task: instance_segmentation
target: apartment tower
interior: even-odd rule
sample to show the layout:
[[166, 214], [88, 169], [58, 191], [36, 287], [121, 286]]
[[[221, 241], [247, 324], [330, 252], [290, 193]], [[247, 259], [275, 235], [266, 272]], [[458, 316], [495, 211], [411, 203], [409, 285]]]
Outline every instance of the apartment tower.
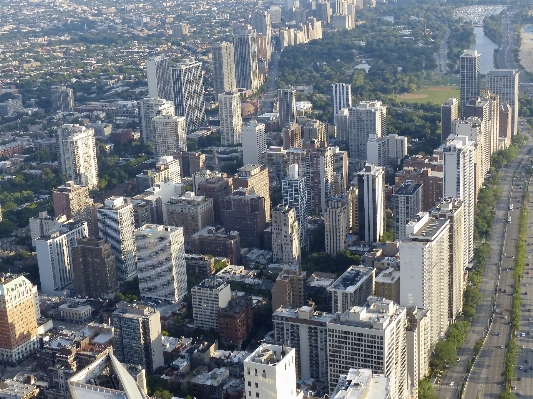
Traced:
[[248, 25], [242, 26], [234, 26], [233, 31], [234, 58], [235, 62], [235, 72], [237, 88], [243, 88], [255, 92], [259, 87], [258, 53], [257, 42], [257, 35], [255, 30]]
[[234, 50], [233, 43], [223, 42], [213, 45], [212, 49], [213, 63], [213, 83], [216, 97], [221, 93], [236, 91], [235, 68]]
[[236, 90], [232, 91], [228, 91], [218, 94], [220, 127], [221, 137], [221, 145], [234, 145], [242, 142], [242, 132], [243, 128], [242, 124], [241, 107], [241, 98], [239, 93]]
[[299, 264], [301, 257], [298, 219], [297, 221], [295, 209], [280, 204], [272, 210], [272, 259], [274, 263], [289, 264]]
[[518, 134], [518, 113], [519, 105], [518, 101], [519, 91], [519, 77], [520, 73], [518, 70], [506, 69], [493, 69], [488, 71], [486, 82], [486, 87], [489, 92], [498, 95], [500, 100], [500, 104], [508, 104], [511, 108], [512, 115], [511, 118], [511, 129], [512, 135]]
[[465, 117], [465, 108], [469, 100], [480, 96], [480, 67], [481, 55], [475, 50], [464, 50], [464, 51], [460, 58], [460, 93], [459, 114], [461, 118]]

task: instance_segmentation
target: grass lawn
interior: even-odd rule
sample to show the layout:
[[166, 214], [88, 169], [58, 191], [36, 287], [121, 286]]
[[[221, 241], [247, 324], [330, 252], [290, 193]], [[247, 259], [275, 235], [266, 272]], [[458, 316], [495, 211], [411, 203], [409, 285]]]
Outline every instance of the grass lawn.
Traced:
[[423, 89], [418, 92], [414, 93], [409, 93], [395, 96], [396, 100], [402, 101], [408, 103], [424, 103], [428, 102], [440, 105], [446, 102], [449, 98], [454, 97], [459, 98], [459, 88], [456, 86], [432, 86]]

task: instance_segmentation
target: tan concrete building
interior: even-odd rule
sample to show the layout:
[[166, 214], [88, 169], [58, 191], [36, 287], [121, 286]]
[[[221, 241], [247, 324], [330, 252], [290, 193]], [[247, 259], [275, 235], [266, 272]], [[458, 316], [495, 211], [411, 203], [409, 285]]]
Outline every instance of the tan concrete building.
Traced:
[[271, 210], [270, 189], [268, 168], [262, 165], [245, 165], [239, 169], [238, 173], [233, 180], [233, 190], [241, 188], [253, 188], [254, 192], [265, 199], [265, 218], [268, 223], [271, 219], [271, 215], [270, 217]]
[[306, 273], [304, 272], [298, 267], [291, 268], [287, 266], [278, 276], [276, 282], [272, 290], [272, 307], [274, 312], [282, 306], [284, 307], [299, 308], [302, 306], [306, 305], [305, 285]]
[[411, 392], [417, 393], [414, 397], [418, 397], [417, 392], [418, 381], [425, 377], [429, 369], [429, 363], [432, 347], [430, 337], [431, 330], [429, 325], [430, 321], [429, 311], [419, 308], [414, 307], [412, 308], [407, 308], [406, 316], [407, 320], [406, 336], [407, 346], [407, 366]]
[[325, 243], [326, 253], [334, 256], [338, 253], [346, 249], [347, 245], [347, 236], [349, 231], [350, 217], [348, 195], [345, 194], [329, 198], [327, 202], [327, 207], [324, 213], [325, 235]]
[[221, 210], [221, 200], [232, 193], [233, 187], [231, 178], [227, 178], [216, 176], [198, 183], [197, 195], [213, 199], [213, 205], [214, 219], [215, 223], [222, 223]]
[[278, 263], [299, 264], [301, 259], [300, 242], [298, 221], [296, 215], [295, 209], [280, 204], [272, 210], [272, 240], [273, 262]]
[[0, 359], [1, 363], [15, 364], [20, 362], [38, 348], [37, 325], [36, 296], [36, 291], [30, 281], [23, 276], [7, 275], [0, 276]]
[[393, 301], [399, 304], [400, 300], [400, 271], [394, 268], [388, 268], [380, 273], [375, 279], [375, 295], [378, 297], [382, 297]]
[[97, 227], [94, 222], [93, 212], [92, 209], [93, 201], [89, 196], [89, 191], [88, 187], [75, 184], [73, 181], [68, 181], [63, 185], [54, 190], [52, 194], [53, 199], [54, 211], [56, 216], [65, 215], [68, 220], [79, 221], [86, 221], [88, 225], [89, 236], [95, 236], [97, 232]]

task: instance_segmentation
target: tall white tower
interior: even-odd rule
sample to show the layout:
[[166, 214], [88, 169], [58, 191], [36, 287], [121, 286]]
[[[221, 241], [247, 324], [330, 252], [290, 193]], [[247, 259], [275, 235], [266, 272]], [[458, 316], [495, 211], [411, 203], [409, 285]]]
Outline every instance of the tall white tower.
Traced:
[[161, 115], [152, 119], [152, 123], [154, 150], [154, 155], [155, 159], [169, 155], [174, 155], [180, 151], [187, 151], [186, 132], [186, 118], [172, 115]]
[[354, 107], [347, 109], [347, 133], [349, 144], [349, 157], [363, 161], [367, 161], [367, 145], [370, 135], [374, 135], [378, 138], [386, 135], [386, 107], [379, 101], [362, 101]]
[[360, 240], [369, 243], [374, 243], [379, 241], [384, 232], [385, 209], [384, 186], [384, 168], [375, 166], [372, 164], [366, 164], [364, 170], [360, 171], [356, 177], [358, 192], [358, 206], [359, 236]]
[[248, 25], [243, 26], [235, 26], [233, 30], [233, 38], [235, 62], [235, 67], [236, 83], [238, 88], [244, 88], [255, 92], [259, 87], [259, 74], [258, 65], [257, 42], [257, 35], [255, 30]]
[[259, 123], [254, 119], [247, 124], [244, 125], [242, 131], [243, 162], [244, 165], [251, 164], [261, 164], [260, 159], [262, 153], [266, 151], [265, 124]]
[[62, 173], [66, 175], [67, 181], [74, 181], [76, 184], [88, 187], [90, 191], [98, 187], [98, 172], [95, 141], [93, 129], [88, 129], [83, 126], [68, 124], [64, 124], [58, 131], [59, 153]]
[[171, 101], [173, 99], [173, 95], [168, 57], [160, 56], [155, 56], [149, 58], [146, 62], [148, 86], [149, 97], [154, 98], [159, 98]]
[[500, 100], [500, 104], [509, 104], [512, 110], [511, 127], [512, 134], [514, 135], [518, 133], [518, 115], [519, 77], [520, 72], [518, 70], [504, 69], [494, 69], [489, 71], [487, 75], [486, 86], [488, 91], [499, 96]]
[[352, 108], [351, 88], [351, 84], [339, 83], [331, 84], [332, 88], [333, 115], [335, 117], [341, 109], [348, 108]]
[[154, 138], [152, 119], [157, 116], [166, 115], [174, 115], [174, 106], [172, 101], [167, 100], [160, 98], [145, 98], [140, 101], [141, 130], [141, 135], [143, 143], [153, 142]]
[[218, 94], [219, 108], [219, 115], [221, 135], [221, 145], [232, 145], [242, 143], [242, 127], [241, 104], [241, 98], [239, 93], [235, 90]]
[[201, 126], [205, 121], [205, 111], [204, 92], [202, 63], [192, 59], [178, 64], [171, 69], [172, 86], [175, 111], [175, 115], [180, 116], [184, 116], [186, 120], [186, 130], [188, 134]]
[[238, 87], [236, 86], [235, 69], [234, 48], [232, 43], [223, 42], [212, 46], [213, 60], [213, 82], [215, 93], [217, 96], [221, 93], [234, 91]]

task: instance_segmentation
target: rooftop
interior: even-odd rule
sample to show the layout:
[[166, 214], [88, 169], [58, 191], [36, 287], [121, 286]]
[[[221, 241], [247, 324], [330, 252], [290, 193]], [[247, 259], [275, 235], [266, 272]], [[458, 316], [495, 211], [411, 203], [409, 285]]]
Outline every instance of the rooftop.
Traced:
[[400, 279], [400, 271], [394, 268], [388, 268], [380, 273], [375, 279], [375, 283], [393, 283]]
[[[321, 323], [325, 323], [329, 322], [333, 319], [334, 315], [330, 313], [324, 312], [314, 311], [314, 309], [308, 306], [303, 306], [299, 308], [295, 308], [281, 307], [273, 313], [273, 317], [287, 319], [295, 319], [294, 322], [299, 323], [296, 319], [303, 320], [308, 320], [312, 322]], [[303, 322], [302, 324], [308, 324]]]
[[353, 292], [357, 290], [362, 283], [374, 273], [374, 267], [357, 266], [353, 265], [338, 278], [335, 282], [328, 290], [343, 290], [349, 292]]
[[380, 330], [386, 330], [401, 314], [406, 312], [405, 308], [399, 306], [392, 301], [387, 299], [371, 296], [370, 296], [366, 305], [364, 306], [355, 306], [341, 314], [337, 314], [331, 323], [335, 324], [348, 325], [369, 329]]
[[362, 399], [366, 398], [379, 399], [385, 399], [389, 397], [389, 386], [390, 380], [383, 375], [373, 375], [372, 370], [368, 369], [350, 369], [347, 375], [340, 375], [337, 387], [330, 397], [332, 399]]

